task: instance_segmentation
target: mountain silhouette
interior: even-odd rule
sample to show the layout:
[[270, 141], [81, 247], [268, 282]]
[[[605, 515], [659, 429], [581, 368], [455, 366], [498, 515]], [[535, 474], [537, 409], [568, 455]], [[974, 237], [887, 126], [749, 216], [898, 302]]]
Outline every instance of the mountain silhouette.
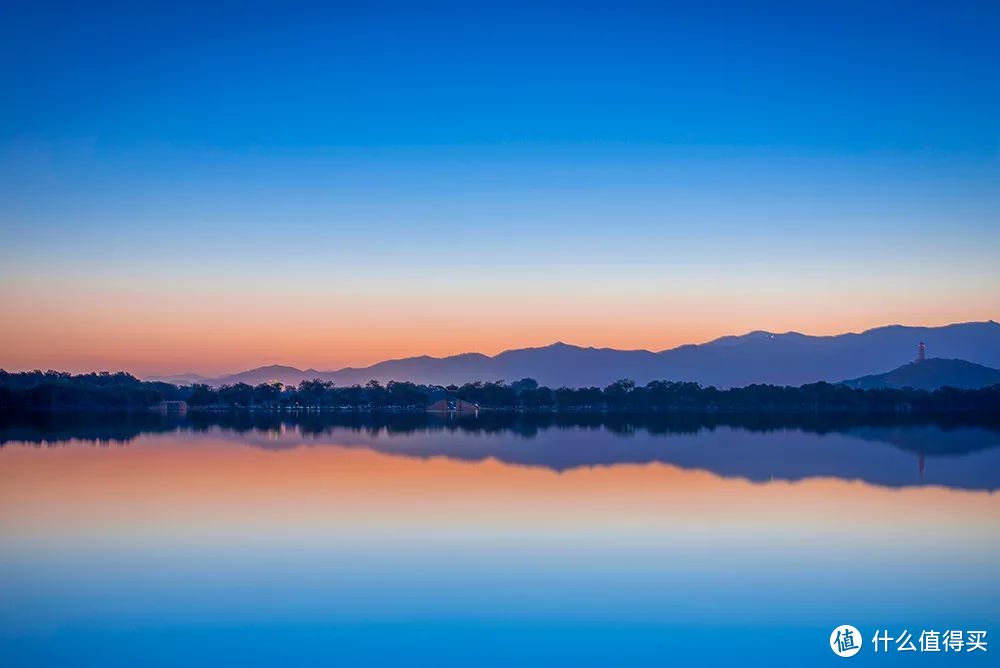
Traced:
[[958, 359], [931, 358], [924, 361], [916, 361], [906, 364], [886, 373], [865, 376], [860, 378], [844, 381], [846, 385], [861, 389], [897, 389], [909, 387], [915, 389], [934, 390], [943, 387], [953, 387], [961, 389], [976, 389], [1000, 383], [1000, 370]]
[[961, 359], [990, 368], [1000, 367], [1000, 324], [992, 320], [935, 327], [885, 326], [861, 332], [829, 336], [811, 336], [795, 332], [779, 333], [756, 331], [739, 336], [727, 336], [702, 344], [689, 344], [658, 352], [575, 346], [560, 342], [545, 347], [508, 350], [493, 356], [469, 353], [440, 358], [425, 356], [388, 360], [363, 368], [346, 368], [334, 371], [302, 370], [287, 366], [268, 366], [205, 381], [213, 385], [241, 382], [252, 384], [276, 380], [288, 384], [316, 378], [342, 385], [393, 380], [442, 385], [480, 380], [515, 380], [528, 376], [547, 386], [604, 386], [620, 378], [630, 378], [643, 385], [652, 380], [692, 381], [722, 388], [760, 383], [796, 385], [820, 381], [834, 382], [875, 374], [906, 364], [916, 358], [916, 345], [923, 341], [931, 354]]

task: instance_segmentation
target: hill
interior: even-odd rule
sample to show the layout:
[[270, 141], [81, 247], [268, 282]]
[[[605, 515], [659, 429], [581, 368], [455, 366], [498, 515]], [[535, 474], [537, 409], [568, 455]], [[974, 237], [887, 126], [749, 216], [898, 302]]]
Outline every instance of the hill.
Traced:
[[943, 387], [953, 387], [963, 389], [977, 389], [1000, 383], [1000, 370], [958, 359], [931, 358], [921, 362], [912, 362], [885, 373], [865, 376], [860, 378], [844, 381], [845, 385], [860, 389], [898, 389], [907, 387], [916, 389], [933, 390]]

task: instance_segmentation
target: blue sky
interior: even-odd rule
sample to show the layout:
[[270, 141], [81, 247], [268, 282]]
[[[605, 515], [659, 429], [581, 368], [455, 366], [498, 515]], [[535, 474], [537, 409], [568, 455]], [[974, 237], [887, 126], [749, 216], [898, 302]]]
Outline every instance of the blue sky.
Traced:
[[[1000, 7], [993, 3], [527, 3], [13, 3], [0, 7], [0, 279], [0, 305], [19, 323], [7, 334], [8, 366], [117, 364], [162, 369], [221, 354], [226, 329], [206, 305], [228, 299], [248, 328], [262, 295], [274, 318], [293, 327], [323, 327], [331, 334], [323, 347], [277, 335], [221, 366], [285, 360], [327, 367], [407, 353], [497, 349], [553, 341], [655, 348], [755, 328], [829, 332], [901, 321], [928, 323], [995, 317], [1000, 309], [1000, 157]], [[207, 335], [183, 356], [153, 347], [149, 360], [138, 353], [149, 332], [123, 330], [121, 323], [151, 315], [136, 293], [154, 291], [170, 304], [177, 319], [154, 318], [161, 329], [198, 317]], [[486, 298], [464, 318], [447, 316], [452, 335], [435, 344], [443, 313], [401, 308], [420, 296], [419, 285]], [[115, 333], [134, 355], [89, 357], [81, 347], [53, 352], [55, 329]], [[384, 327], [394, 313], [404, 313], [414, 340], [370, 347], [343, 333], [343, 322]], [[98, 300], [101, 308], [74, 316], [66, 303]], [[578, 314], [602, 308], [618, 329]], [[324, 321], [305, 308], [332, 314]]]
[[996, 3], [863, 2], [575, 4], [518, 3], [106, 3], [54, 6], [43, 3], [11, 3], [4, 12], [5, 139], [93, 140], [110, 149], [163, 143], [179, 147], [309, 150], [319, 147], [532, 144], [648, 144], [672, 146], [779, 147], [849, 153], [869, 151], [956, 151], [993, 156], [997, 147]]

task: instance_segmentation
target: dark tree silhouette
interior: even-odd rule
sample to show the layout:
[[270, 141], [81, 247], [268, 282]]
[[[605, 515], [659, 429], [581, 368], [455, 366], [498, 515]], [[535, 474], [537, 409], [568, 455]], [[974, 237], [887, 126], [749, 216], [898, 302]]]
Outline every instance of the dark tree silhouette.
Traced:
[[444, 396], [459, 398], [487, 410], [546, 412], [742, 413], [765, 414], [792, 413], [873, 413], [901, 415], [974, 413], [1000, 415], [1000, 385], [974, 390], [943, 388], [932, 392], [910, 389], [855, 389], [841, 384], [817, 383], [794, 387], [757, 385], [721, 390], [688, 382], [653, 381], [642, 387], [625, 378], [603, 388], [543, 388], [530, 378], [510, 384], [501, 381], [471, 382], [460, 386], [434, 387], [390, 380], [385, 386], [376, 381], [339, 388], [320, 379], [303, 381], [296, 387], [264, 383], [253, 387], [242, 382], [216, 389], [203, 384], [182, 387], [160, 382], [144, 382], [126, 373], [97, 373], [74, 375], [56, 371], [11, 373], [0, 370], [0, 412], [51, 411], [74, 409], [141, 410], [165, 400], [184, 400], [194, 409], [421, 411], [427, 404]]

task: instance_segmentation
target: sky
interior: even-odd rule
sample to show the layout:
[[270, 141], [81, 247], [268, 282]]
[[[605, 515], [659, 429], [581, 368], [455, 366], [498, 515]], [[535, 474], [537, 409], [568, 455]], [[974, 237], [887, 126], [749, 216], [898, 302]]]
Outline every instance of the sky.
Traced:
[[757, 329], [831, 334], [895, 323], [921, 325], [1000, 318], [1000, 7], [994, 3], [867, 2], [527, 3], [50, 3], [13, 1], [0, 5], [0, 368], [220, 374], [275, 362], [325, 370], [417, 354], [488, 353], [555, 342], [657, 350]]

